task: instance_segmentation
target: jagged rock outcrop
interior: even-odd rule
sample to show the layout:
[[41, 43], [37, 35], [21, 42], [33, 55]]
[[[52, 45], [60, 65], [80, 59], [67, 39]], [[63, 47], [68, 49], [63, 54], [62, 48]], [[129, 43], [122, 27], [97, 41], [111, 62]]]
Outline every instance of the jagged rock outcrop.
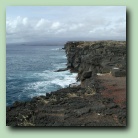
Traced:
[[84, 83], [86, 83], [83, 81], [87, 81], [88, 78], [92, 78], [91, 79], [97, 74], [95, 73], [107, 73], [111, 72], [112, 75], [116, 77], [126, 76], [126, 42], [124, 41], [94, 41], [90, 42], [84, 41], [77, 41], [75, 42], [67, 42], [64, 47], [67, 55], [67, 62], [68, 60], [67, 67], [69, 68], [74, 72], [78, 72], [78, 76], [77, 79]]
[[75, 87], [73, 88], [67, 88], [61, 89], [51, 93], [44, 96], [34, 97], [31, 101], [21, 102], [15, 102], [12, 106], [8, 106], [6, 109], [6, 125], [14, 127], [15, 126], [34, 126], [38, 127], [43, 126], [51, 126], [49, 127], [56, 126], [126, 126], [126, 109], [124, 108], [119, 107], [118, 104], [113, 101], [113, 99], [109, 98], [102, 97], [100, 94], [89, 94], [86, 90], [81, 88], [82, 87]]

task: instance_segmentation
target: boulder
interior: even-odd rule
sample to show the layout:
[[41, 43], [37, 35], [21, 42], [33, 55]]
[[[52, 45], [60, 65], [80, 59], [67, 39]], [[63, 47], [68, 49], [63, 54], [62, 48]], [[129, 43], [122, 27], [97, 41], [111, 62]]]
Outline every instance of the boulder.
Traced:
[[88, 71], [84, 72], [82, 76], [84, 77], [82, 78], [90, 78], [92, 74], [92, 71]]
[[118, 68], [113, 68], [111, 71], [112, 76], [118, 77], [122, 77], [126, 76], [126, 70], [122, 70]]
[[110, 68], [106, 67], [103, 67], [101, 70], [102, 73], [109, 73], [110, 72]]

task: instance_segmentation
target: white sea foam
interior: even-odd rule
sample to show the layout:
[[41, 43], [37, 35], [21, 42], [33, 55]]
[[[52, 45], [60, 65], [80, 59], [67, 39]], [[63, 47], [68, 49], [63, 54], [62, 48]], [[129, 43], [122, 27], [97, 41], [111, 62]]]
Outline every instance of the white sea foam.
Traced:
[[34, 82], [30, 83], [26, 86], [25, 91], [29, 91], [28, 90], [32, 93], [28, 93], [28, 97], [32, 97], [41, 95], [45, 95], [45, 93], [57, 90], [57, 89], [64, 88], [70, 86], [68, 85], [76, 82], [76, 75], [78, 74], [74, 73], [70, 73], [67, 69], [67, 71], [59, 72], [55, 72], [47, 70], [43, 71], [45, 72], [39, 73], [34, 73], [34, 76], [38, 78], [39, 77], [40, 77], [42, 81]]
[[29, 91], [29, 89], [40, 90], [45, 90], [45, 87], [50, 84], [48, 81], [42, 81], [38, 82], [30, 83], [27, 88]]
[[52, 48], [54, 49], [50, 49], [54, 51], [63, 50], [62, 48]]
[[54, 48], [50, 50], [54, 50], [55, 51], [61, 49], [59, 48]]
[[45, 95], [45, 93], [33, 93], [29, 95], [29, 98], [32, 98], [38, 96]]
[[67, 87], [68, 85], [69, 87], [69, 84], [77, 82], [76, 81], [76, 80], [74, 76], [73, 75], [71, 76], [65, 76], [64, 79], [58, 79], [58, 78], [51, 81], [52, 84], [58, 85], [62, 87], [63, 88]]

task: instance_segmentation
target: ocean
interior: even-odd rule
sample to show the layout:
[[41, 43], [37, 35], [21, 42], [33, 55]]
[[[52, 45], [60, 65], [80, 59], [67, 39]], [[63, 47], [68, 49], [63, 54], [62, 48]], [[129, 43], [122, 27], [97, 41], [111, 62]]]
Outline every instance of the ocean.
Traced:
[[65, 68], [66, 66], [67, 60], [65, 52], [62, 48], [64, 47], [62, 46], [44, 46], [38, 45], [40, 46], [23, 45], [17, 44], [19, 45], [7, 44], [6, 49], [6, 105], [10, 105], [14, 103], [16, 101], [27, 101], [36, 96], [44, 95], [53, 91], [63, 88], [67, 87], [69, 84], [77, 82], [76, 81], [76, 73], [70, 73], [69, 71], [55, 72], [57, 70], [61, 68]]

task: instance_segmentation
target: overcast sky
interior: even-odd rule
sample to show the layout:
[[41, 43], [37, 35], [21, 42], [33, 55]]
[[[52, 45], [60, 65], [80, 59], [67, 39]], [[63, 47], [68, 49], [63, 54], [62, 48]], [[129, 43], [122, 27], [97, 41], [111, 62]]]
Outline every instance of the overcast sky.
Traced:
[[20, 42], [22, 43], [27, 42], [40, 41], [44, 41], [44, 42], [49, 40], [53, 41], [55, 40], [57, 41], [62, 39], [73, 40], [80, 40], [78, 39], [86, 40], [84, 39], [93, 40], [125, 40], [126, 38], [126, 7], [124, 6], [11, 6], [6, 8], [6, 39], [7, 43], [13, 43]]

